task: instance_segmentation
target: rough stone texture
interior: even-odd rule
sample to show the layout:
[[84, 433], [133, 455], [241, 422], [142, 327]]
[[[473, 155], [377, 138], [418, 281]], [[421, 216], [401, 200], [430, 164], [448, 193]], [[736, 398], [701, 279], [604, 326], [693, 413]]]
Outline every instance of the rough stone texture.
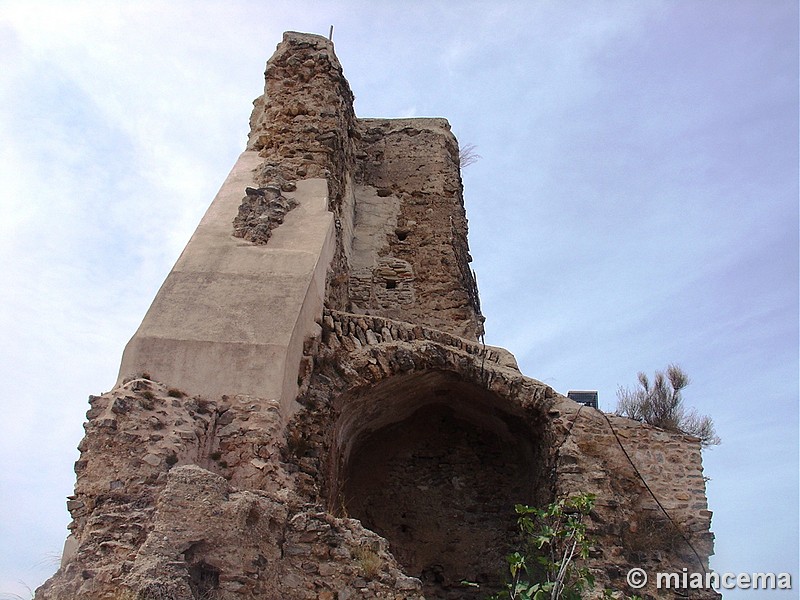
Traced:
[[[107, 394], [91, 398], [74, 494], [67, 503], [73, 518], [61, 568], [36, 594], [36, 600], [355, 599], [479, 598], [501, 586], [505, 555], [515, 543], [514, 503], [542, 505], [569, 494], [592, 491], [599, 498], [588, 525], [596, 541], [586, 564], [597, 577], [596, 597], [604, 586], [627, 592], [623, 576], [632, 565], [660, 571], [706, 570], [713, 545], [698, 440], [585, 408], [520, 372], [510, 352], [481, 344], [482, 320], [467, 244], [457, 144], [445, 119], [359, 120], [353, 115], [351, 93], [328, 39], [289, 32], [268, 64], [265, 94], [255, 102], [248, 147], [193, 237], [126, 352], [119, 386]], [[290, 213], [268, 206], [284, 194], [300, 201]], [[716, 598], [715, 593], [690, 590], [660, 597]], [[218, 280], [232, 283], [220, 291], [201, 282]], [[481, 584], [480, 590], [459, 585], [464, 579]], [[660, 596], [649, 586], [644, 597]]]
[[[242, 203], [239, 207], [237, 215], [233, 222], [234, 230], [233, 235], [247, 240], [257, 244], [266, 244], [275, 228], [282, 224], [287, 213], [296, 207], [297, 203], [294, 199], [283, 197], [280, 186], [271, 185], [256, 189], [248, 187]], [[287, 186], [290, 192], [296, 189], [296, 185]]]
[[[422, 579], [426, 598], [473, 597], [469, 590], [456, 587], [461, 578], [483, 583], [482, 593], [497, 586], [503, 556], [514, 539], [511, 508], [516, 501], [541, 506], [556, 497], [581, 492], [596, 492], [599, 500], [589, 528], [598, 541], [589, 561], [599, 585], [625, 591], [624, 575], [633, 566], [673, 572], [707, 570], [713, 542], [697, 438], [671, 433], [579, 405], [540, 382], [523, 376], [504, 353], [439, 331], [382, 318], [328, 311], [323, 318], [322, 344], [308, 347], [315, 360], [299, 400], [303, 406], [292, 425], [293, 436], [316, 440], [303, 455], [307, 470], [320, 485], [329, 509], [361, 518], [389, 540], [390, 548], [408, 573]], [[688, 597], [716, 597], [691, 590]], [[469, 540], [482, 542], [478, 555]], [[493, 492], [481, 490], [482, 484], [494, 484]]]
[[263, 184], [277, 185], [309, 177], [325, 177], [328, 182], [330, 210], [334, 213], [338, 236], [336, 253], [328, 280], [327, 305], [336, 309], [373, 314], [420, 323], [476, 340], [483, 332], [483, 321], [467, 241], [467, 222], [463, 203], [458, 144], [446, 119], [356, 119], [352, 106], [353, 96], [330, 42], [318, 36], [288, 33], [267, 65], [265, 92], [254, 104], [248, 149], [257, 150], [264, 160], [256, 178]]
[[375, 204], [392, 206], [382, 236], [372, 236], [372, 263], [352, 265], [350, 310], [418, 323], [453, 333], [465, 338], [476, 339], [483, 333], [483, 321], [467, 241], [467, 222], [464, 209], [459, 164], [458, 144], [446, 119], [363, 119], [358, 122], [360, 134], [357, 145], [356, 240], [362, 242], [370, 219], [361, 213], [376, 215]]
[[73, 517], [70, 529], [77, 542], [77, 552], [67, 558], [59, 574], [37, 591], [37, 598], [126, 598], [191, 600], [197, 598], [344, 598], [358, 590], [361, 598], [416, 598], [421, 583], [403, 574], [387, 549], [387, 542], [352, 519], [333, 517], [293, 491], [311, 485], [309, 476], [281, 459], [287, 445], [280, 434], [281, 422], [278, 404], [247, 397], [226, 398], [217, 403], [184, 396], [178, 391], [140, 377], [102, 396], [92, 397], [81, 458], [76, 465], [78, 484], [67, 505]]
[[[256, 150], [265, 159], [257, 175], [259, 182], [266, 184], [278, 178], [288, 181], [322, 176], [328, 183], [328, 202], [339, 231], [353, 209], [352, 175], [355, 165], [356, 119], [353, 108], [353, 95], [329, 40], [319, 36], [288, 32], [267, 65], [264, 94], [255, 101], [250, 120], [249, 150]], [[348, 267], [345, 254], [345, 239], [337, 234], [337, 244], [328, 284], [327, 298], [330, 305], [340, 308], [347, 306]]]

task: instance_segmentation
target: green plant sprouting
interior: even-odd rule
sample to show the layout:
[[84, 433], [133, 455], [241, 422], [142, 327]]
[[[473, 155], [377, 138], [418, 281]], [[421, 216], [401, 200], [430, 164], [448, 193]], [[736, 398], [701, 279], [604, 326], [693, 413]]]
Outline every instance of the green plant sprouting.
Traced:
[[515, 506], [518, 526], [523, 536], [523, 547], [506, 557], [511, 581], [506, 584], [506, 589], [489, 597], [493, 600], [505, 599], [516, 600], [579, 600], [584, 590], [594, 586], [594, 578], [588, 568], [577, 563], [577, 559], [587, 559], [591, 543], [584, 520], [594, 506], [595, 495], [584, 493], [559, 500], [542, 509], [520, 504]]
[[[510, 580], [503, 590], [496, 594], [489, 596], [487, 600], [579, 600], [595, 586], [595, 579], [588, 567], [581, 563], [588, 557], [593, 542], [587, 533], [586, 519], [594, 508], [596, 495], [589, 493], [580, 493], [556, 501], [542, 509], [520, 504], [515, 505], [517, 521], [522, 537], [522, 548], [506, 556]], [[603, 591], [603, 599], [621, 598], [619, 594], [607, 589]], [[622, 597], [628, 600], [641, 600], [638, 596]], [[462, 582], [466, 585], [475, 586], [469, 582]]]

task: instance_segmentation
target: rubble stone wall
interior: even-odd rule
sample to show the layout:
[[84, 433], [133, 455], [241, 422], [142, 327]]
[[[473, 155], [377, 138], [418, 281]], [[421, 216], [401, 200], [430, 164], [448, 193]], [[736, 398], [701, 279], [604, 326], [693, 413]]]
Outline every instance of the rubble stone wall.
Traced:
[[[477, 339], [483, 332], [483, 323], [467, 240], [467, 223], [463, 200], [458, 144], [446, 119], [359, 119], [356, 183], [373, 188], [378, 197], [397, 207], [391, 221], [392, 229], [383, 234], [383, 243], [375, 247], [372, 268], [353, 273], [361, 287], [351, 297], [351, 311], [378, 315], [420, 324], [450, 332], [464, 338]], [[356, 237], [361, 231], [357, 220]], [[357, 202], [356, 213], [358, 218], [360, 207]]]
[[[606, 588], [629, 592], [624, 577], [630, 567], [679, 572], [707, 569], [713, 544], [698, 440], [580, 406], [541, 382], [522, 375], [509, 351], [481, 344], [482, 320], [467, 242], [457, 143], [445, 119], [355, 119], [350, 89], [328, 39], [288, 32], [268, 64], [265, 94], [255, 102], [246, 157], [250, 169], [229, 180], [224, 206], [214, 204], [187, 248], [179, 264], [201, 266], [210, 278], [224, 264], [265, 280], [258, 288], [215, 294], [160, 295], [145, 319], [158, 341], [160, 322], [215, 334], [204, 315], [213, 314], [221, 323], [242, 324], [241, 314], [251, 315], [262, 339], [283, 344], [277, 359], [255, 350], [261, 362], [231, 363], [225, 352], [196, 375], [205, 389], [182, 389], [175, 381], [144, 369], [158, 354], [140, 349], [113, 391], [90, 399], [74, 494], [67, 503], [73, 519], [61, 569], [36, 592], [35, 600], [311, 600], [480, 598], [501, 587], [506, 566], [503, 556], [517, 544], [514, 503], [542, 506], [567, 495], [590, 492], [598, 497], [588, 525], [595, 542], [586, 563], [596, 577], [595, 598]], [[298, 199], [296, 208], [269, 213], [266, 192]], [[686, 590], [669, 596], [648, 586], [644, 597], [717, 598], [713, 592]], [[249, 368], [276, 385], [237, 389]], [[191, 342], [177, 335], [162, 358], [182, 357]], [[285, 271], [306, 277], [296, 295], [287, 294]], [[255, 326], [246, 326], [236, 344], [245, 348]], [[243, 194], [249, 198], [233, 224]]]
[[[292, 424], [294, 436], [315, 440], [299, 459], [318, 486], [316, 493], [333, 513], [356, 516], [386, 537], [407, 573], [422, 580], [426, 597], [471, 597], [469, 591], [455, 585], [462, 579], [477, 581], [492, 590], [503, 567], [500, 558], [513, 544], [513, 506], [517, 501], [540, 506], [566, 495], [587, 492], [598, 495], [589, 530], [598, 539], [590, 561], [598, 581], [613, 589], [626, 590], [624, 576], [633, 565], [663, 571], [706, 570], [713, 545], [698, 440], [584, 407], [558, 394], [547, 385], [521, 375], [508, 353], [428, 328], [377, 317], [325, 311], [321, 341], [308, 347], [313, 357], [299, 402], [304, 406]], [[466, 539], [482, 540], [482, 563], [473, 553], [449, 561], [469, 545], [454, 542]], [[474, 481], [493, 482], [495, 492], [471, 494], [482, 487]], [[491, 439], [503, 439], [509, 454], [499, 454]], [[690, 597], [717, 597], [692, 590]], [[474, 485], [459, 487], [472, 476]]]
[[[446, 119], [357, 119], [353, 111], [353, 96], [329, 40], [316, 36], [288, 32], [267, 65], [265, 92], [254, 104], [248, 149], [257, 151], [264, 160], [256, 175], [260, 185], [280, 188], [300, 179], [323, 176], [328, 180], [330, 210], [334, 213], [337, 230], [337, 249], [328, 279], [327, 305], [331, 308], [378, 315], [429, 325], [474, 340], [482, 334], [483, 324], [467, 240], [467, 223], [463, 201], [458, 144]], [[238, 226], [236, 234], [246, 238], [258, 237]]]
[[355, 169], [355, 139], [357, 135], [356, 120], [353, 108], [353, 95], [330, 41], [319, 36], [288, 31], [267, 64], [264, 95], [255, 100], [250, 120], [251, 129], [247, 149], [257, 151], [264, 160], [255, 177], [261, 185], [271, 185], [317, 177], [325, 178], [328, 183], [328, 206], [334, 216], [337, 230], [337, 246], [327, 284], [327, 301], [332, 307], [343, 308], [347, 306], [349, 271], [345, 250], [350, 242], [342, 234], [344, 224], [351, 224], [354, 207], [352, 176]]

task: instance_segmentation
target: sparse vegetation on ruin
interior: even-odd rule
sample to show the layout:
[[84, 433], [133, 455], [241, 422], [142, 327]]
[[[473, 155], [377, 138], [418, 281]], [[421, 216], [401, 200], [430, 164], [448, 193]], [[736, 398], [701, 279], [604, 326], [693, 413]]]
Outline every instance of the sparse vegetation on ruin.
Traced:
[[467, 143], [459, 150], [459, 167], [464, 168], [473, 164], [483, 157], [477, 153], [477, 146], [472, 143]]
[[579, 563], [588, 557], [591, 542], [587, 534], [586, 519], [594, 506], [595, 498], [594, 494], [584, 493], [559, 500], [542, 509], [520, 504], [516, 505], [517, 522], [523, 538], [521, 548], [507, 557], [510, 580], [505, 589], [497, 594], [490, 596], [490, 600], [508, 599], [513, 600], [542, 600], [547, 599], [580, 600], [583, 591], [591, 588], [594, 584], [594, 578], [587, 567]]
[[361, 545], [354, 549], [353, 556], [362, 571], [366, 577], [371, 579], [376, 577], [380, 572], [383, 565], [383, 561], [375, 550], [370, 547], [365, 545]]
[[708, 416], [700, 415], [693, 409], [686, 409], [683, 403], [682, 390], [690, 384], [690, 379], [680, 366], [671, 363], [664, 372], [657, 370], [652, 383], [644, 372], [637, 373], [639, 386], [634, 388], [620, 387], [617, 392], [618, 402], [616, 414], [671, 431], [692, 435], [699, 438], [703, 447], [717, 445], [722, 442], [716, 434], [712, 419]]

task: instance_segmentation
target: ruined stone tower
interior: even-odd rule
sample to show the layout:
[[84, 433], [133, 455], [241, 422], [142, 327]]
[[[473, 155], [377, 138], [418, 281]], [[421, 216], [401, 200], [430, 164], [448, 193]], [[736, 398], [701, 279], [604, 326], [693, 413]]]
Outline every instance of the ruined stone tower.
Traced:
[[[445, 119], [356, 119], [353, 96], [328, 39], [288, 32], [267, 65], [265, 94], [255, 101], [248, 143], [125, 350], [116, 388], [91, 399], [74, 494], [67, 503], [73, 519], [60, 570], [36, 593], [36, 599], [232, 599], [477, 598], [497, 589], [503, 578], [503, 557], [515, 535], [514, 503], [542, 505], [578, 491], [598, 494], [590, 532], [598, 540], [588, 562], [602, 586], [628, 591], [623, 578], [631, 565], [666, 571], [706, 570], [712, 543], [698, 440], [585, 408], [520, 372], [511, 353], [482, 344], [483, 322], [468, 248], [457, 142]], [[481, 589], [461, 586], [462, 579], [481, 584]]]

